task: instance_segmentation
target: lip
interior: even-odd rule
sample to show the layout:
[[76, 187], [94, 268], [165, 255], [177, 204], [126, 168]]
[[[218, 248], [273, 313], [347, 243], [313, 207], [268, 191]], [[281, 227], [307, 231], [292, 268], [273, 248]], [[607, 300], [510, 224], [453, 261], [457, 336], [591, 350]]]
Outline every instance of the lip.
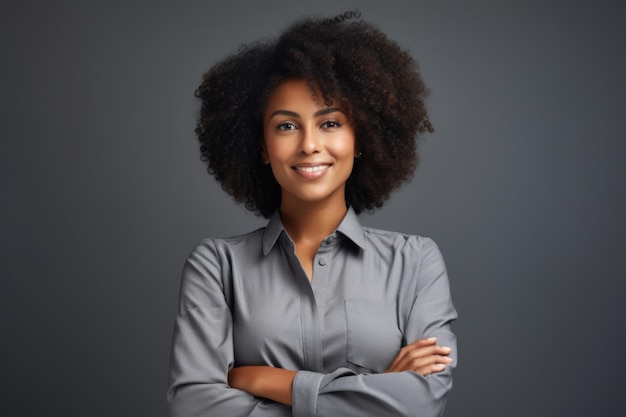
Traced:
[[302, 177], [308, 179], [316, 179], [321, 177], [328, 171], [332, 164], [328, 163], [302, 163], [291, 167], [295, 172]]

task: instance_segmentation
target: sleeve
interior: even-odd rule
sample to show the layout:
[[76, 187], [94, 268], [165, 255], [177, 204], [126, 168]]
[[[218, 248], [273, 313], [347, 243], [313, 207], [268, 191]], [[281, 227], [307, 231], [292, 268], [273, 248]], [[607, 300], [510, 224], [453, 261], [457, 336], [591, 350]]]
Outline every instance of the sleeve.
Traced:
[[416, 269], [415, 291], [411, 293], [413, 297], [413, 303], [406, 323], [405, 338], [408, 343], [418, 339], [434, 336], [438, 338], [438, 344], [451, 347], [452, 351], [450, 355], [454, 361], [442, 372], [432, 374], [426, 377], [411, 371], [392, 373], [370, 374], [358, 374], [348, 368], [341, 368], [329, 374], [324, 374], [307, 371], [299, 371], [293, 383], [293, 416], [298, 417], [358, 416], [360, 417], [393, 416], [437, 417], [443, 414], [447, 394], [452, 386], [452, 372], [458, 360], [456, 338], [452, 332], [450, 323], [457, 318], [457, 314], [451, 300], [448, 277], [443, 259], [435, 243], [431, 239], [419, 238], [415, 242], [419, 248], [420, 261]]
[[293, 415], [290, 407], [267, 400], [255, 398], [246, 392], [228, 387], [227, 375], [234, 362], [232, 315], [226, 299], [222, 277], [222, 268], [219, 254], [213, 241], [207, 240], [199, 244], [189, 257], [183, 269], [179, 302], [179, 309], [175, 324], [171, 350], [169, 384], [167, 397], [171, 417], [244, 417], [285, 417]]

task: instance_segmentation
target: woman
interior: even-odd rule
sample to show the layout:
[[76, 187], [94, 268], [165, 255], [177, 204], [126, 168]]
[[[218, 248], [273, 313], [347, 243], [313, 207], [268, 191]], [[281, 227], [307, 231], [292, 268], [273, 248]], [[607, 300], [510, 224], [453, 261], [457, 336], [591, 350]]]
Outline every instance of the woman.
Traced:
[[270, 219], [266, 227], [236, 238], [203, 240], [189, 256], [183, 272], [179, 312], [174, 335], [168, 398], [173, 416], [440, 416], [453, 381], [451, 374], [456, 362], [456, 341], [449, 324], [456, 318], [443, 259], [431, 239], [362, 227], [356, 214], [382, 206], [392, 190], [411, 178], [417, 162], [415, 137], [418, 132], [432, 131], [424, 106], [426, 91], [412, 58], [373, 26], [349, 12], [334, 19], [306, 19], [296, 22], [273, 41], [248, 45], [210, 69], [196, 94], [203, 101], [197, 131], [208, 170], [230, 195], [256, 213]]

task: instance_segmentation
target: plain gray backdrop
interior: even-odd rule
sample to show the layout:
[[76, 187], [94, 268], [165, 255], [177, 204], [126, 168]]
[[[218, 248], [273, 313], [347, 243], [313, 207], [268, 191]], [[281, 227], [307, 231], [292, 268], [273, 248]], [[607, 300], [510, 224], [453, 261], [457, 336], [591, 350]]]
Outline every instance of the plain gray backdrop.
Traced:
[[614, 1], [278, 1], [272, 2], [2, 1], [0, 8], [1, 82], [0, 134], [1, 194], [0, 301], [2, 306], [0, 416], [164, 416], [170, 342], [183, 261], [200, 238], [238, 234], [266, 224], [233, 203], [204, 169], [193, 130], [198, 106], [193, 93], [206, 69], [245, 42], [276, 34], [294, 19], [307, 14], [331, 16], [354, 7], [414, 55], [432, 92], [427, 104], [436, 132], [420, 141], [422, 162], [413, 181], [395, 194], [379, 213], [361, 216], [363, 224], [433, 237], [440, 246], [448, 265], [454, 300], [461, 316], [454, 326], [459, 339], [459, 364], [445, 416], [567, 416], [612, 415], [609, 410], [620, 409], [626, 363], [621, 347], [624, 332], [625, 166], [626, 115], [624, 2]]

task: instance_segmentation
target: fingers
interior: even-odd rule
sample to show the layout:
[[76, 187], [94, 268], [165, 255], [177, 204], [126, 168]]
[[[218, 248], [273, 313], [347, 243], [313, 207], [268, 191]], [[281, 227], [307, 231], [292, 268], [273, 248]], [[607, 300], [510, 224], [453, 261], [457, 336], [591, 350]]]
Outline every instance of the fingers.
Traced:
[[404, 347], [393, 360], [386, 372], [398, 372], [410, 370], [417, 372], [425, 376], [431, 373], [443, 371], [447, 365], [454, 361], [448, 356], [452, 350], [448, 347], [436, 345], [436, 338], [430, 338], [428, 339], [421, 339], [410, 344]]
[[412, 370], [419, 373], [424, 376], [445, 370], [447, 365], [453, 362], [453, 359], [447, 356], [434, 356], [427, 358], [423, 358], [409, 363], [406, 370]]
[[430, 337], [432, 338], [420, 339], [402, 348], [399, 352], [394, 358], [389, 366], [389, 369], [396, 367], [399, 362], [408, 354], [416, 349], [423, 347], [435, 345], [437, 340], [436, 337]]
[[[395, 372], [407, 371], [408, 370], [419, 372], [423, 375], [434, 372], [439, 372], [445, 369], [446, 365], [450, 364], [453, 360], [448, 356], [449, 350], [445, 353], [441, 354], [434, 350], [430, 350], [426, 351], [422, 350], [418, 352], [417, 351], [405, 356], [402, 360], [397, 363], [394, 367], [390, 368], [390, 371]], [[439, 350], [441, 347], [437, 347]]]
[[440, 372], [444, 370], [445, 370], [446, 366], [443, 364], [435, 364], [424, 367], [423, 367], [416, 370], [416, 372], [420, 373], [423, 376], [427, 376], [431, 374], [432, 373]]

